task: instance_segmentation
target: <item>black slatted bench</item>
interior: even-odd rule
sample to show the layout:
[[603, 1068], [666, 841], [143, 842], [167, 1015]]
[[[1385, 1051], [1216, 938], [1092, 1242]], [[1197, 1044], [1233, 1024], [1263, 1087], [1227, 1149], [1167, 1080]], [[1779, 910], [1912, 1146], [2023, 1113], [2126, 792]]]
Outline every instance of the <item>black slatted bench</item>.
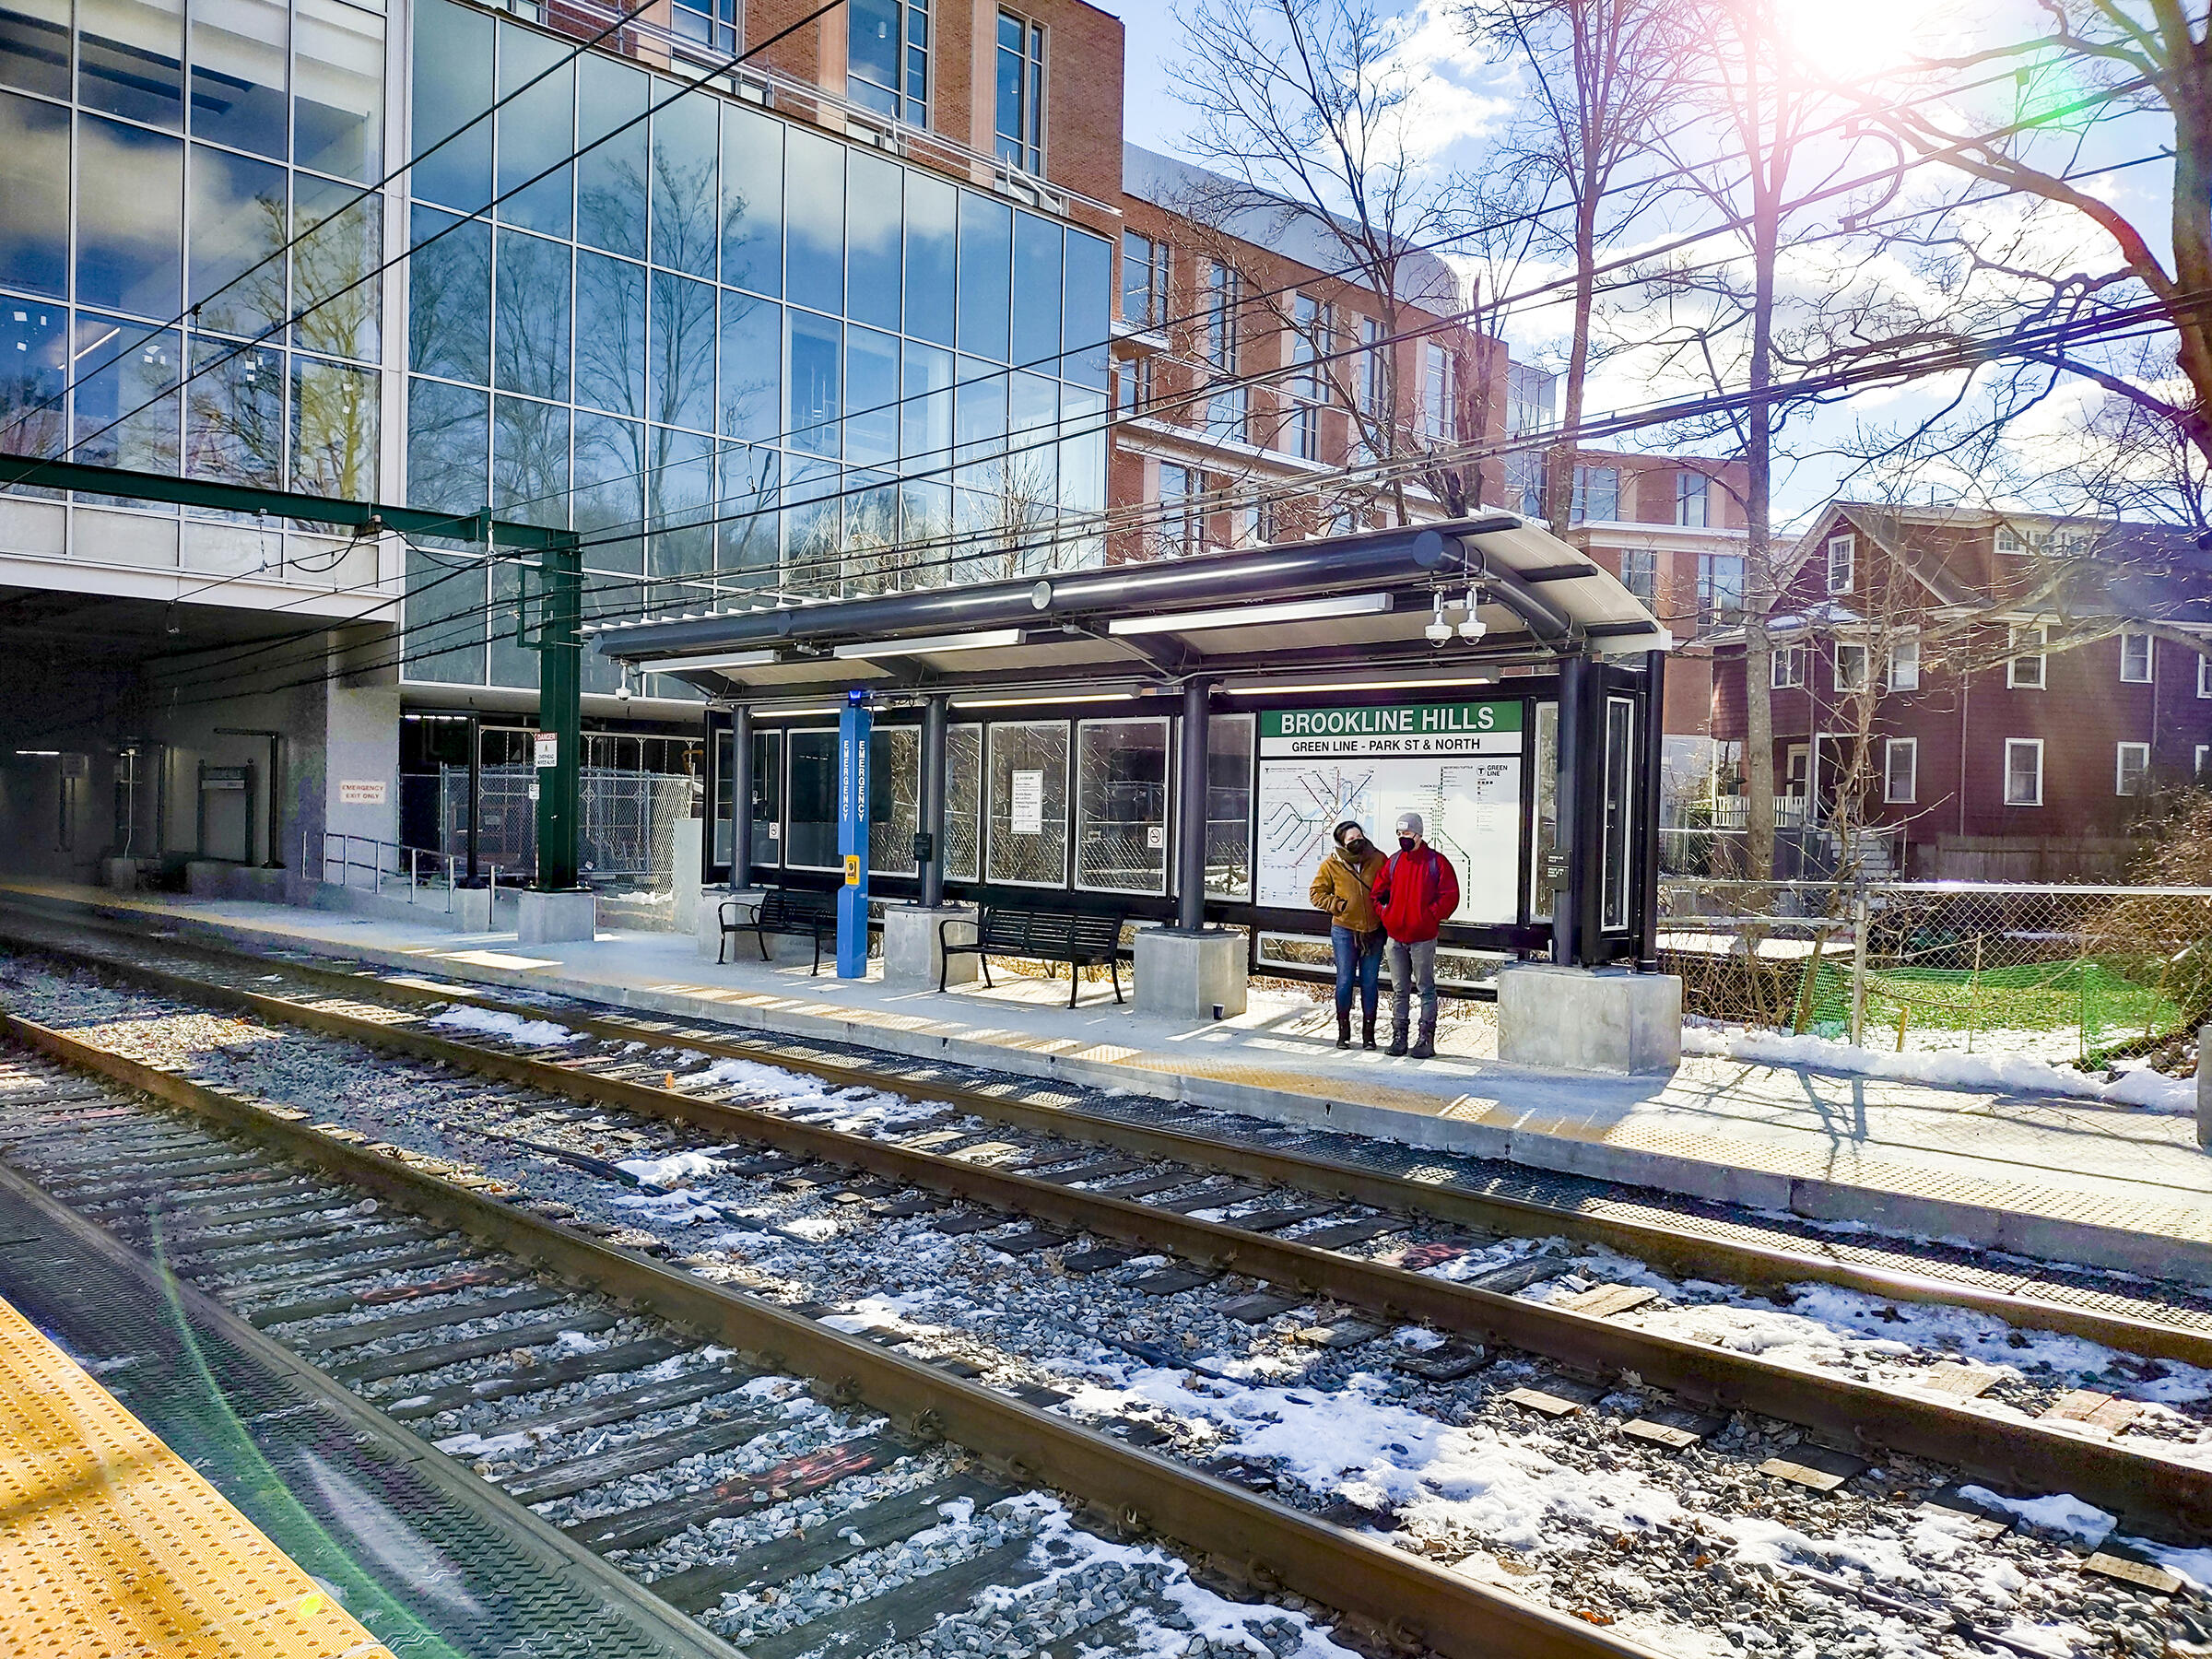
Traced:
[[939, 993], [947, 992], [949, 958], [958, 954], [977, 954], [987, 988], [993, 985], [988, 966], [989, 954], [1069, 963], [1071, 971], [1070, 1009], [1076, 1006], [1080, 982], [1075, 970], [1086, 966], [1109, 966], [1117, 1004], [1124, 1001], [1117, 971], [1124, 918], [1120, 915], [986, 905], [976, 923], [976, 937], [972, 943], [956, 943], [949, 938], [949, 928], [967, 924], [961, 918], [951, 918], [940, 923], [941, 967]]
[[[837, 900], [834, 893], [797, 889], [780, 888], [768, 890], [758, 903], [747, 908], [736, 900], [724, 900], [719, 909], [721, 940], [718, 947], [717, 965], [724, 963], [732, 940], [744, 931], [756, 934], [763, 961], [771, 959], [767, 935], [808, 936], [814, 943], [814, 962], [811, 972], [818, 975], [822, 943], [826, 936], [834, 941], [837, 925]], [[740, 920], [740, 912], [749, 908], [751, 913]]]

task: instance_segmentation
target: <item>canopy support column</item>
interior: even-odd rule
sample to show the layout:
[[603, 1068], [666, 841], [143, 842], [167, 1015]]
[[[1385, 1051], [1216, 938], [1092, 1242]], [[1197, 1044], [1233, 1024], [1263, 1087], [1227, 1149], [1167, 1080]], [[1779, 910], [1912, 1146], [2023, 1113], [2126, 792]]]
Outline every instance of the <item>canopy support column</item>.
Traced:
[[755, 792], [753, 720], [750, 703], [739, 703], [731, 714], [732, 761], [731, 770], [733, 830], [728, 885], [735, 891], [747, 891], [753, 884], [751, 844]]
[[929, 857], [920, 861], [920, 905], [931, 911], [943, 906], [945, 881], [948, 698], [940, 692], [927, 697], [923, 709], [921, 771], [921, 832], [928, 839]]
[[1184, 684], [1178, 794], [1175, 884], [1178, 928], [1196, 932], [1205, 926], [1206, 852], [1208, 780], [1208, 740], [1211, 698], [1215, 681], [1207, 677], [1194, 677]]

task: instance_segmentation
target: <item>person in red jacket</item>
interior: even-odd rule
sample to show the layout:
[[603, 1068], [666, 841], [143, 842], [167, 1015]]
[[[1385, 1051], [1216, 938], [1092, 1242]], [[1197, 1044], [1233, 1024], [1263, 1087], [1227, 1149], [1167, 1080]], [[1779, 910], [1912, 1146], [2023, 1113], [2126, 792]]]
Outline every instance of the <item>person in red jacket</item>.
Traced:
[[1436, 940], [1441, 924], [1459, 908], [1459, 881], [1450, 861], [1425, 841], [1422, 818], [1409, 811], [1397, 818], [1398, 852], [1389, 856], [1371, 890], [1386, 935], [1393, 989], [1393, 1041], [1386, 1053], [1394, 1057], [1407, 1055], [1411, 993], [1418, 984], [1422, 1006], [1418, 1038], [1409, 1050], [1413, 1058], [1432, 1058], [1438, 1006], [1435, 980]]

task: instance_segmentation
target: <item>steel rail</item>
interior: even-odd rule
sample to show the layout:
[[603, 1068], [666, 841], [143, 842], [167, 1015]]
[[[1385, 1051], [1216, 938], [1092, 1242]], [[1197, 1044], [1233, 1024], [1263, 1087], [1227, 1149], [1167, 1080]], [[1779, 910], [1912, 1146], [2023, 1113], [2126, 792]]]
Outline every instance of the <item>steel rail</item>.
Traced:
[[2138, 1533], [2183, 1545], [2212, 1540], [2212, 1469], [2140, 1449], [1806, 1367], [1788, 1366], [1217, 1222], [735, 1105], [694, 1098], [676, 1089], [580, 1070], [233, 987], [208, 985], [162, 970], [136, 967], [131, 976], [186, 996], [196, 994], [255, 1016], [538, 1090], [668, 1120], [979, 1204], [1280, 1285], [1292, 1285], [1392, 1320], [1416, 1320], [1481, 1342], [1539, 1354], [1572, 1371], [1608, 1379], [1628, 1374], [1703, 1407], [1754, 1412], [1808, 1429], [1841, 1449], [1900, 1453], [1944, 1464], [1991, 1486], [2038, 1493], [2066, 1492], [2112, 1512]]
[[[1349, 1201], [1523, 1236], [1560, 1236], [1608, 1247], [1675, 1274], [1708, 1277], [1721, 1273], [1749, 1289], [1771, 1294], [1811, 1279], [1891, 1300], [1961, 1307], [2015, 1324], [2076, 1336], [2125, 1352], [2212, 1369], [2212, 1334], [2011, 1291], [1995, 1291], [1946, 1278], [1850, 1263], [1818, 1251], [1734, 1241], [1643, 1221], [1589, 1214], [1529, 1200], [1425, 1182], [1304, 1152], [1241, 1145], [1190, 1132], [1130, 1123], [1071, 1107], [1038, 1105], [958, 1084], [775, 1052], [759, 1041], [717, 1036], [670, 1016], [661, 1019], [510, 1001], [469, 985], [406, 977], [379, 967], [350, 971], [255, 956], [232, 945], [198, 939], [163, 939], [161, 947], [225, 963], [274, 967], [341, 994], [423, 1007], [459, 1003], [530, 1020], [550, 1019], [605, 1041], [677, 1043], [707, 1054], [763, 1062], [842, 1087], [862, 1087], [946, 1104], [987, 1120], [1167, 1160], [1185, 1162]], [[124, 965], [100, 954], [32, 935], [12, 934], [0, 918], [0, 938], [117, 971]], [[180, 974], [180, 986], [210, 986]]]
[[0, 1015], [0, 1029], [28, 1047], [251, 1136], [420, 1215], [763, 1359], [771, 1369], [794, 1370], [825, 1386], [835, 1399], [869, 1405], [918, 1439], [944, 1438], [976, 1452], [1018, 1478], [1069, 1493], [1125, 1529], [1153, 1532], [1206, 1558], [1230, 1579], [1261, 1586], [1281, 1585], [1361, 1620], [1395, 1644], [1428, 1648], [1451, 1659], [1660, 1659], [1654, 1651], [1234, 1486], [765, 1301], [685, 1273], [504, 1203], [499, 1187], [444, 1162], [360, 1138], [345, 1140], [309, 1124], [307, 1113], [113, 1053], [19, 1016]]

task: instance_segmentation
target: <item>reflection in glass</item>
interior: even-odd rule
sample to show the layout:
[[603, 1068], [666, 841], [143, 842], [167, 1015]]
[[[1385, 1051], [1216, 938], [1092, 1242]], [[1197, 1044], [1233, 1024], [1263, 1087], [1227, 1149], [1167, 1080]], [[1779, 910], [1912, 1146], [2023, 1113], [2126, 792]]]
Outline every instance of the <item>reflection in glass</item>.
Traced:
[[290, 389], [291, 470], [289, 488], [297, 492], [365, 500], [374, 500], [378, 489], [380, 422], [379, 377], [377, 372], [295, 354]]
[[182, 18], [182, 0], [79, 0], [78, 16], [78, 100], [87, 107], [174, 131], [181, 125]]
[[191, 476], [275, 488], [282, 486], [288, 428], [284, 417], [285, 365], [282, 352], [265, 347], [239, 347], [229, 342], [196, 336], [192, 342], [193, 376], [186, 390], [184, 471]]
[[482, 207], [491, 198], [492, 123], [488, 119], [466, 124], [492, 105], [492, 19], [447, 0], [427, 0], [415, 9], [411, 101], [413, 155], [418, 159], [408, 174], [412, 194], [469, 212]]
[[1251, 861], [1251, 809], [1255, 716], [1215, 713], [1207, 723], [1208, 771], [1206, 849], [1206, 889], [1208, 895], [1241, 900], [1249, 897]]
[[953, 425], [952, 354], [932, 347], [908, 342], [904, 347], [904, 398], [900, 406], [900, 453], [911, 464], [909, 471], [933, 473], [949, 465]]
[[838, 866], [838, 828], [837, 794], [839, 737], [836, 730], [793, 730], [786, 735], [790, 751], [788, 798], [789, 833], [785, 862], [792, 866], [827, 869]]
[[[573, 526], [591, 543], [583, 551], [587, 565], [641, 575], [644, 542], [638, 531], [644, 519], [645, 429], [637, 423], [580, 411], [575, 418]], [[606, 532], [627, 532], [620, 539], [602, 539]]]
[[180, 460], [179, 415], [180, 344], [175, 333], [114, 318], [78, 313], [70, 373], [73, 388], [75, 460], [174, 476]]
[[653, 420], [711, 431], [713, 424], [715, 379], [716, 290], [711, 284], [656, 270], [652, 275], [651, 388], [650, 412]]
[[[1028, 886], [1064, 886], [1067, 877], [1067, 788], [1068, 727], [1065, 722], [998, 722], [986, 730], [989, 821], [986, 855], [986, 880]], [[1014, 817], [1018, 774], [1023, 779], [1019, 792], [1026, 802], [1033, 787], [1041, 794], [1041, 811], [1036, 818]]]
[[191, 24], [191, 127], [192, 135], [282, 161], [288, 154], [287, 63], [289, 26], [288, 7], [273, 0], [206, 0], [195, 9]]
[[326, 354], [375, 361], [381, 354], [381, 201], [343, 184], [295, 174], [293, 222], [297, 242], [292, 252], [293, 345]]
[[1108, 384], [1109, 353], [1107, 345], [1112, 253], [1111, 243], [1071, 228], [1066, 235], [1064, 318], [1064, 357], [1061, 372], [1068, 380], [1103, 391]]
[[1554, 700], [1535, 705], [1534, 769], [1534, 831], [1531, 853], [1527, 918], [1530, 923], [1550, 923], [1553, 913], [1553, 893], [1547, 871], [1550, 854], [1558, 849], [1559, 824], [1559, 704]]
[[1018, 212], [1015, 217], [1011, 362], [1032, 366], [1045, 373], [1058, 373], [1055, 359], [1061, 348], [1062, 234], [1058, 225], [1032, 214]]
[[569, 394], [569, 247], [517, 231], [500, 229], [496, 238], [495, 387], [547, 398], [566, 398]]
[[654, 426], [648, 430], [648, 512], [653, 530], [648, 551], [649, 572], [657, 576], [698, 574], [712, 569], [713, 526], [713, 444], [707, 437]]
[[737, 444], [724, 447], [721, 456], [722, 481], [717, 510], [718, 569], [744, 573], [748, 579], [739, 585], [741, 594], [774, 586], [778, 567], [780, 454], [774, 450]]
[[569, 487], [570, 412], [563, 406], [502, 395], [494, 399], [491, 501], [495, 513], [526, 523], [561, 528], [566, 523]]
[[284, 168], [201, 146], [193, 147], [189, 211], [190, 299], [202, 327], [251, 336], [282, 324], [287, 316], [286, 264], [276, 256], [287, 240], [287, 176]]
[[0, 376], [0, 452], [44, 456], [58, 455], [64, 446], [65, 393], [68, 380], [67, 312], [63, 306], [15, 299], [0, 302], [0, 359], [7, 367]]
[[845, 147], [830, 139], [794, 128], [787, 131], [787, 288], [793, 298], [832, 313], [842, 310], [844, 300], [844, 256]]
[[945, 873], [949, 881], [972, 881], [978, 878], [981, 841], [982, 802], [982, 726], [975, 724], [954, 725], [947, 731], [947, 763]]
[[959, 312], [959, 349], [1006, 361], [1008, 341], [1011, 210], [1007, 205], [963, 191], [960, 202]]
[[947, 567], [952, 493], [949, 486], [940, 481], [910, 479], [901, 488], [901, 523], [900, 546], [904, 571], [901, 584], [908, 587], [942, 584]]
[[632, 417], [642, 416], [646, 406], [646, 269], [633, 263], [579, 250], [577, 256], [576, 401]]
[[823, 594], [836, 592], [841, 551], [841, 472], [833, 465], [822, 462], [793, 463], [789, 470], [785, 493], [786, 589], [795, 593]]
[[1080, 722], [1077, 726], [1077, 886], [1104, 890], [1164, 895], [1167, 884], [1169, 724], [1165, 718]]
[[641, 117], [647, 107], [647, 77], [641, 72], [589, 53], [579, 60], [577, 137], [579, 148], [586, 151], [577, 161], [577, 239], [590, 245], [642, 259], [646, 253], [646, 130]]
[[905, 193], [906, 280], [904, 300], [907, 334], [944, 346], [954, 344], [955, 316], [957, 224], [959, 192], [951, 184], [913, 171], [907, 176]]
[[[585, 626], [631, 618], [638, 615], [636, 585], [618, 576], [603, 574], [586, 569], [581, 606]], [[612, 694], [621, 683], [620, 666], [601, 653], [588, 648], [582, 653], [581, 689], [587, 694]]]
[[407, 500], [412, 506], [457, 513], [475, 513], [488, 502], [488, 399], [486, 393], [418, 378], [409, 381]]
[[481, 684], [486, 678], [485, 611], [487, 579], [485, 569], [469, 561], [473, 551], [465, 544], [434, 543], [443, 550], [442, 558], [412, 545], [407, 551], [403, 633], [404, 671], [409, 678], [449, 683]]
[[412, 214], [412, 242], [418, 251], [409, 257], [409, 354], [412, 366], [422, 371], [483, 385], [489, 381], [491, 326], [491, 234], [489, 226], [418, 206]]
[[783, 171], [783, 124], [735, 106], [725, 106], [723, 112], [722, 281], [771, 297], [782, 292], [782, 185]]
[[754, 736], [752, 831], [752, 858], [757, 865], [774, 866], [782, 863], [782, 811], [783, 790], [782, 758], [782, 740], [781, 733], [756, 731]]
[[877, 726], [870, 734], [868, 761], [869, 866], [872, 871], [896, 876], [913, 876], [918, 869], [913, 855], [913, 837], [920, 825], [920, 780], [921, 734], [918, 725]]
[[[716, 100], [701, 97], [677, 97], [652, 117], [652, 257], [654, 264], [712, 279], [715, 276], [717, 218], [716, 190]], [[655, 83], [654, 103], [661, 103], [677, 89], [665, 83]]]
[[845, 454], [849, 461], [865, 464], [890, 462], [897, 457], [900, 411], [899, 404], [899, 368], [900, 343], [895, 336], [855, 326], [847, 331]]
[[[512, 621], [524, 596], [526, 580], [521, 564], [505, 559], [490, 566], [490, 648], [488, 677], [490, 684], [535, 689], [538, 683], [540, 658], [538, 651], [518, 643]], [[528, 819], [535, 819], [527, 802], [515, 804], [510, 810], [519, 810]], [[529, 581], [530, 591], [536, 591], [535, 581]]]
[[65, 100], [68, 94], [71, 49], [69, 37], [71, 11], [69, 0], [6, 0], [0, 7], [0, 85]]
[[782, 309], [774, 303], [725, 291], [721, 297], [720, 429], [726, 435], [751, 441], [773, 442], [779, 436], [781, 426]]
[[497, 194], [503, 198], [497, 210], [499, 220], [555, 235], [569, 234], [572, 171], [560, 163], [571, 154], [575, 72], [567, 47], [552, 39], [502, 21], [499, 26], [499, 92], [508, 102], [497, 112]]
[[1105, 504], [1106, 437], [1106, 407], [1103, 394], [1067, 387], [1062, 389], [1063, 437], [1060, 446], [1060, 505], [1071, 514], [1095, 514], [1103, 512]]
[[901, 179], [904, 170], [893, 161], [854, 151], [849, 159], [848, 316], [895, 332], [900, 321]]
[[844, 552], [841, 574], [841, 590], [846, 596], [890, 590], [902, 585], [898, 553], [900, 488], [888, 474], [854, 472], [846, 475], [847, 498], [844, 504]]
[[169, 319], [179, 312], [182, 275], [182, 143], [89, 115], [81, 120], [76, 149], [77, 203], [76, 294], [78, 301]]
[[0, 283], [22, 290], [65, 299], [67, 288], [68, 182], [71, 176], [69, 112], [29, 99], [0, 92], [0, 198], [7, 206], [0, 216]]
[[955, 481], [966, 488], [996, 493], [1001, 485], [1006, 425], [1006, 376], [976, 360], [963, 358], [959, 361], [959, 381], [955, 392]]
[[294, 100], [295, 160], [299, 165], [361, 182], [369, 182], [382, 171], [381, 142], [382, 117], [383, 19], [338, 0], [295, 0], [297, 82]]
[[789, 311], [790, 407], [786, 424], [790, 447], [832, 456], [839, 453], [839, 419], [841, 408], [840, 324], [794, 308]]

